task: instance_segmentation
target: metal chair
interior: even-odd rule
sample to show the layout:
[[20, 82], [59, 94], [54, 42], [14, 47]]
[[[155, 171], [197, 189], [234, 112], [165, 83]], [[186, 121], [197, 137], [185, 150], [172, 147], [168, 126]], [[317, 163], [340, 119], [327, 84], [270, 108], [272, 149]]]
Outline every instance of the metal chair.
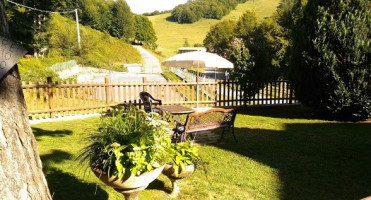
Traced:
[[143, 91], [144, 92], [140, 92], [139, 96], [143, 103], [145, 112], [150, 113], [148, 112], [153, 112], [157, 111], [153, 108], [152, 109], [152, 104], [156, 102], [152, 102], [155, 101], [159, 104], [157, 105], [162, 105], [162, 100], [156, 99], [151, 96], [152, 95], [148, 93]]

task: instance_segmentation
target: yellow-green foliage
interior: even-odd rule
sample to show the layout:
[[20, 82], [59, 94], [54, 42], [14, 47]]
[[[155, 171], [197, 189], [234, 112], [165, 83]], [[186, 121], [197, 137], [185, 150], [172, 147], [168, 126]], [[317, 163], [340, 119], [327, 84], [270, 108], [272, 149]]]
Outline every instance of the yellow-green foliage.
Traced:
[[31, 82], [46, 81], [46, 77], [52, 77], [54, 81], [59, 79], [58, 75], [54, 71], [46, 70], [45, 67], [50, 66], [51, 66], [56, 63], [60, 63], [69, 60], [65, 57], [59, 56], [54, 53], [50, 53], [49, 57], [37, 58], [24, 59], [20, 59], [18, 62], [19, 69], [21, 76], [22, 81]]
[[[197, 43], [202, 44], [204, 39], [209, 31], [211, 26], [213, 26], [221, 20], [207, 19], [202, 19], [192, 24], [179, 24], [166, 19], [171, 16], [169, 12], [164, 14], [149, 17], [150, 21], [152, 22], [158, 38], [157, 42], [159, 46], [157, 51], [161, 51], [164, 56], [167, 57], [171, 56], [177, 53], [177, 49], [183, 46], [186, 37], [191, 46]], [[272, 15], [275, 11], [280, 1], [281, 0], [250, 0], [242, 4], [239, 4], [235, 10], [234, 10], [228, 15], [222, 18], [222, 20], [227, 19], [235, 20], [237, 21], [242, 14], [247, 10], [254, 10], [257, 15], [258, 19], [261, 20]]]

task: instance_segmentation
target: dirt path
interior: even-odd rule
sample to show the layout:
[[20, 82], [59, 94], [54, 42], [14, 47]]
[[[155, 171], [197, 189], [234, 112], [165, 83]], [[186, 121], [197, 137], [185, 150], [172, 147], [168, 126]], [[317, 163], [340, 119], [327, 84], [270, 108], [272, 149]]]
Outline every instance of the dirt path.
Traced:
[[143, 47], [136, 45], [133, 46], [138, 50], [142, 57], [144, 61], [143, 68], [144, 66], [144, 73], [158, 74], [162, 73], [161, 65], [158, 59], [145, 49]]

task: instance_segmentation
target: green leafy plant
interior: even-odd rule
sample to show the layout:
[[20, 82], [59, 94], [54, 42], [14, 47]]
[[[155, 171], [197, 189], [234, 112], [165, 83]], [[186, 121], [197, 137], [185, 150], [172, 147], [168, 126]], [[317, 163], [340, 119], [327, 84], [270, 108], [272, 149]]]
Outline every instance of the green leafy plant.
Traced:
[[198, 162], [199, 164], [200, 158], [198, 152], [198, 148], [193, 144], [189, 141], [182, 143], [175, 143], [171, 144], [170, 152], [170, 156], [171, 158], [169, 164], [173, 166], [175, 176], [178, 176], [180, 172], [181, 172], [183, 168], [189, 165], [193, 165], [197, 166]]
[[158, 115], [154, 113], [148, 114], [132, 106], [125, 109], [121, 107], [115, 107], [110, 116], [103, 117], [98, 129], [91, 134], [88, 138], [91, 144], [83, 149], [78, 159], [83, 162], [87, 162], [91, 168], [98, 169], [110, 176], [117, 176], [121, 179], [135, 175], [139, 175], [145, 172], [158, 168], [168, 162], [169, 157], [168, 152], [170, 145], [170, 139], [168, 135], [168, 129], [166, 129], [166, 123], [158, 119]]

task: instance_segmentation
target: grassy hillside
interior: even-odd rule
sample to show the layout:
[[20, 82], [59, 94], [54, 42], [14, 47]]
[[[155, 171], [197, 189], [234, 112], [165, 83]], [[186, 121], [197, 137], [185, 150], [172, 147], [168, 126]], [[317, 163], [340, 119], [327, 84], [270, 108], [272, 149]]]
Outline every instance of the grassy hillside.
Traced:
[[218, 22], [218, 20], [210, 19], [202, 19], [199, 21], [192, 24], [179, 24], [175, 22], [168, 21], [167, 19], [170, 15], [170, 13], [163, 14], [149, 17], [150, 21], [152, 22], [158, 38], [158, 42], [159, 46], [157, 50], [162, 52], [165, 57], [173, 56], [172, 55], [176, 54], [178, 48], [184, 44], [185, 38], [187, 38], [189, 43], [192, 45], [195, 43], [202, 43], [210, 27]]
[[[192, 45], [196, 43], [200, 43], [202, 44], [205, 37], [211, 26], [217, 23], [220, 20], [206, 19], [202, 19], [199, 21], [192, 24], [179, 24], [175, 22], [171, 22], [166, 19], [170, 16], [170, 13], [163, 14], [149, 17], [155, 29], [158, 38], [158, 42], [159, 46], [158, 51], [161, 51], [165, 58], [176, 54], [178, 48], [184, 44], [185, 38], [187, 38], [189, 43]], [[275, 11], [280, 1], [281, 0], [250, 0], [245, 3], [238, 5], [236, 9], [222, 19], [228, 19], [237, 20], [246, 10], [250, 9], [255, 11], [260, 19], [271, 16]]]
[[231, 13], [223, 18], [224, 19], [238, 20], [238, 18], [242, 16], [245, 11], [250, 9], [255, 11], [259, 20], [261, 20], [272, 15], [276, 10], [277, 7], [281, 0], [249, 0], [243, 4], [239, 4], [235, 10], [231, 11]]
[[112, 68], [121, 69], [122, 64], [127, 63], [139, 63], [143, 61], [138, 51], [129, 44], [124, 42], [118, 38], [112, 37], [107, 33], [103, 33], [86, 26], [80, 26], [81, 40], [81, 50], [77, 46], [76, 23], [72, 20], [59, 15], [53, 15], [47, 28], [49, 53], [43, 58], [22, 59], [19, 63], [22, 80], [27, 81], [43, 81], [46, 76], [54, 76], [49, 72], [47, 72], [43, 69], [52, 65], [58, 63], [74, 59], [78, 61], [80, 65], [99, 68], [108, 68], [108, 59]]

